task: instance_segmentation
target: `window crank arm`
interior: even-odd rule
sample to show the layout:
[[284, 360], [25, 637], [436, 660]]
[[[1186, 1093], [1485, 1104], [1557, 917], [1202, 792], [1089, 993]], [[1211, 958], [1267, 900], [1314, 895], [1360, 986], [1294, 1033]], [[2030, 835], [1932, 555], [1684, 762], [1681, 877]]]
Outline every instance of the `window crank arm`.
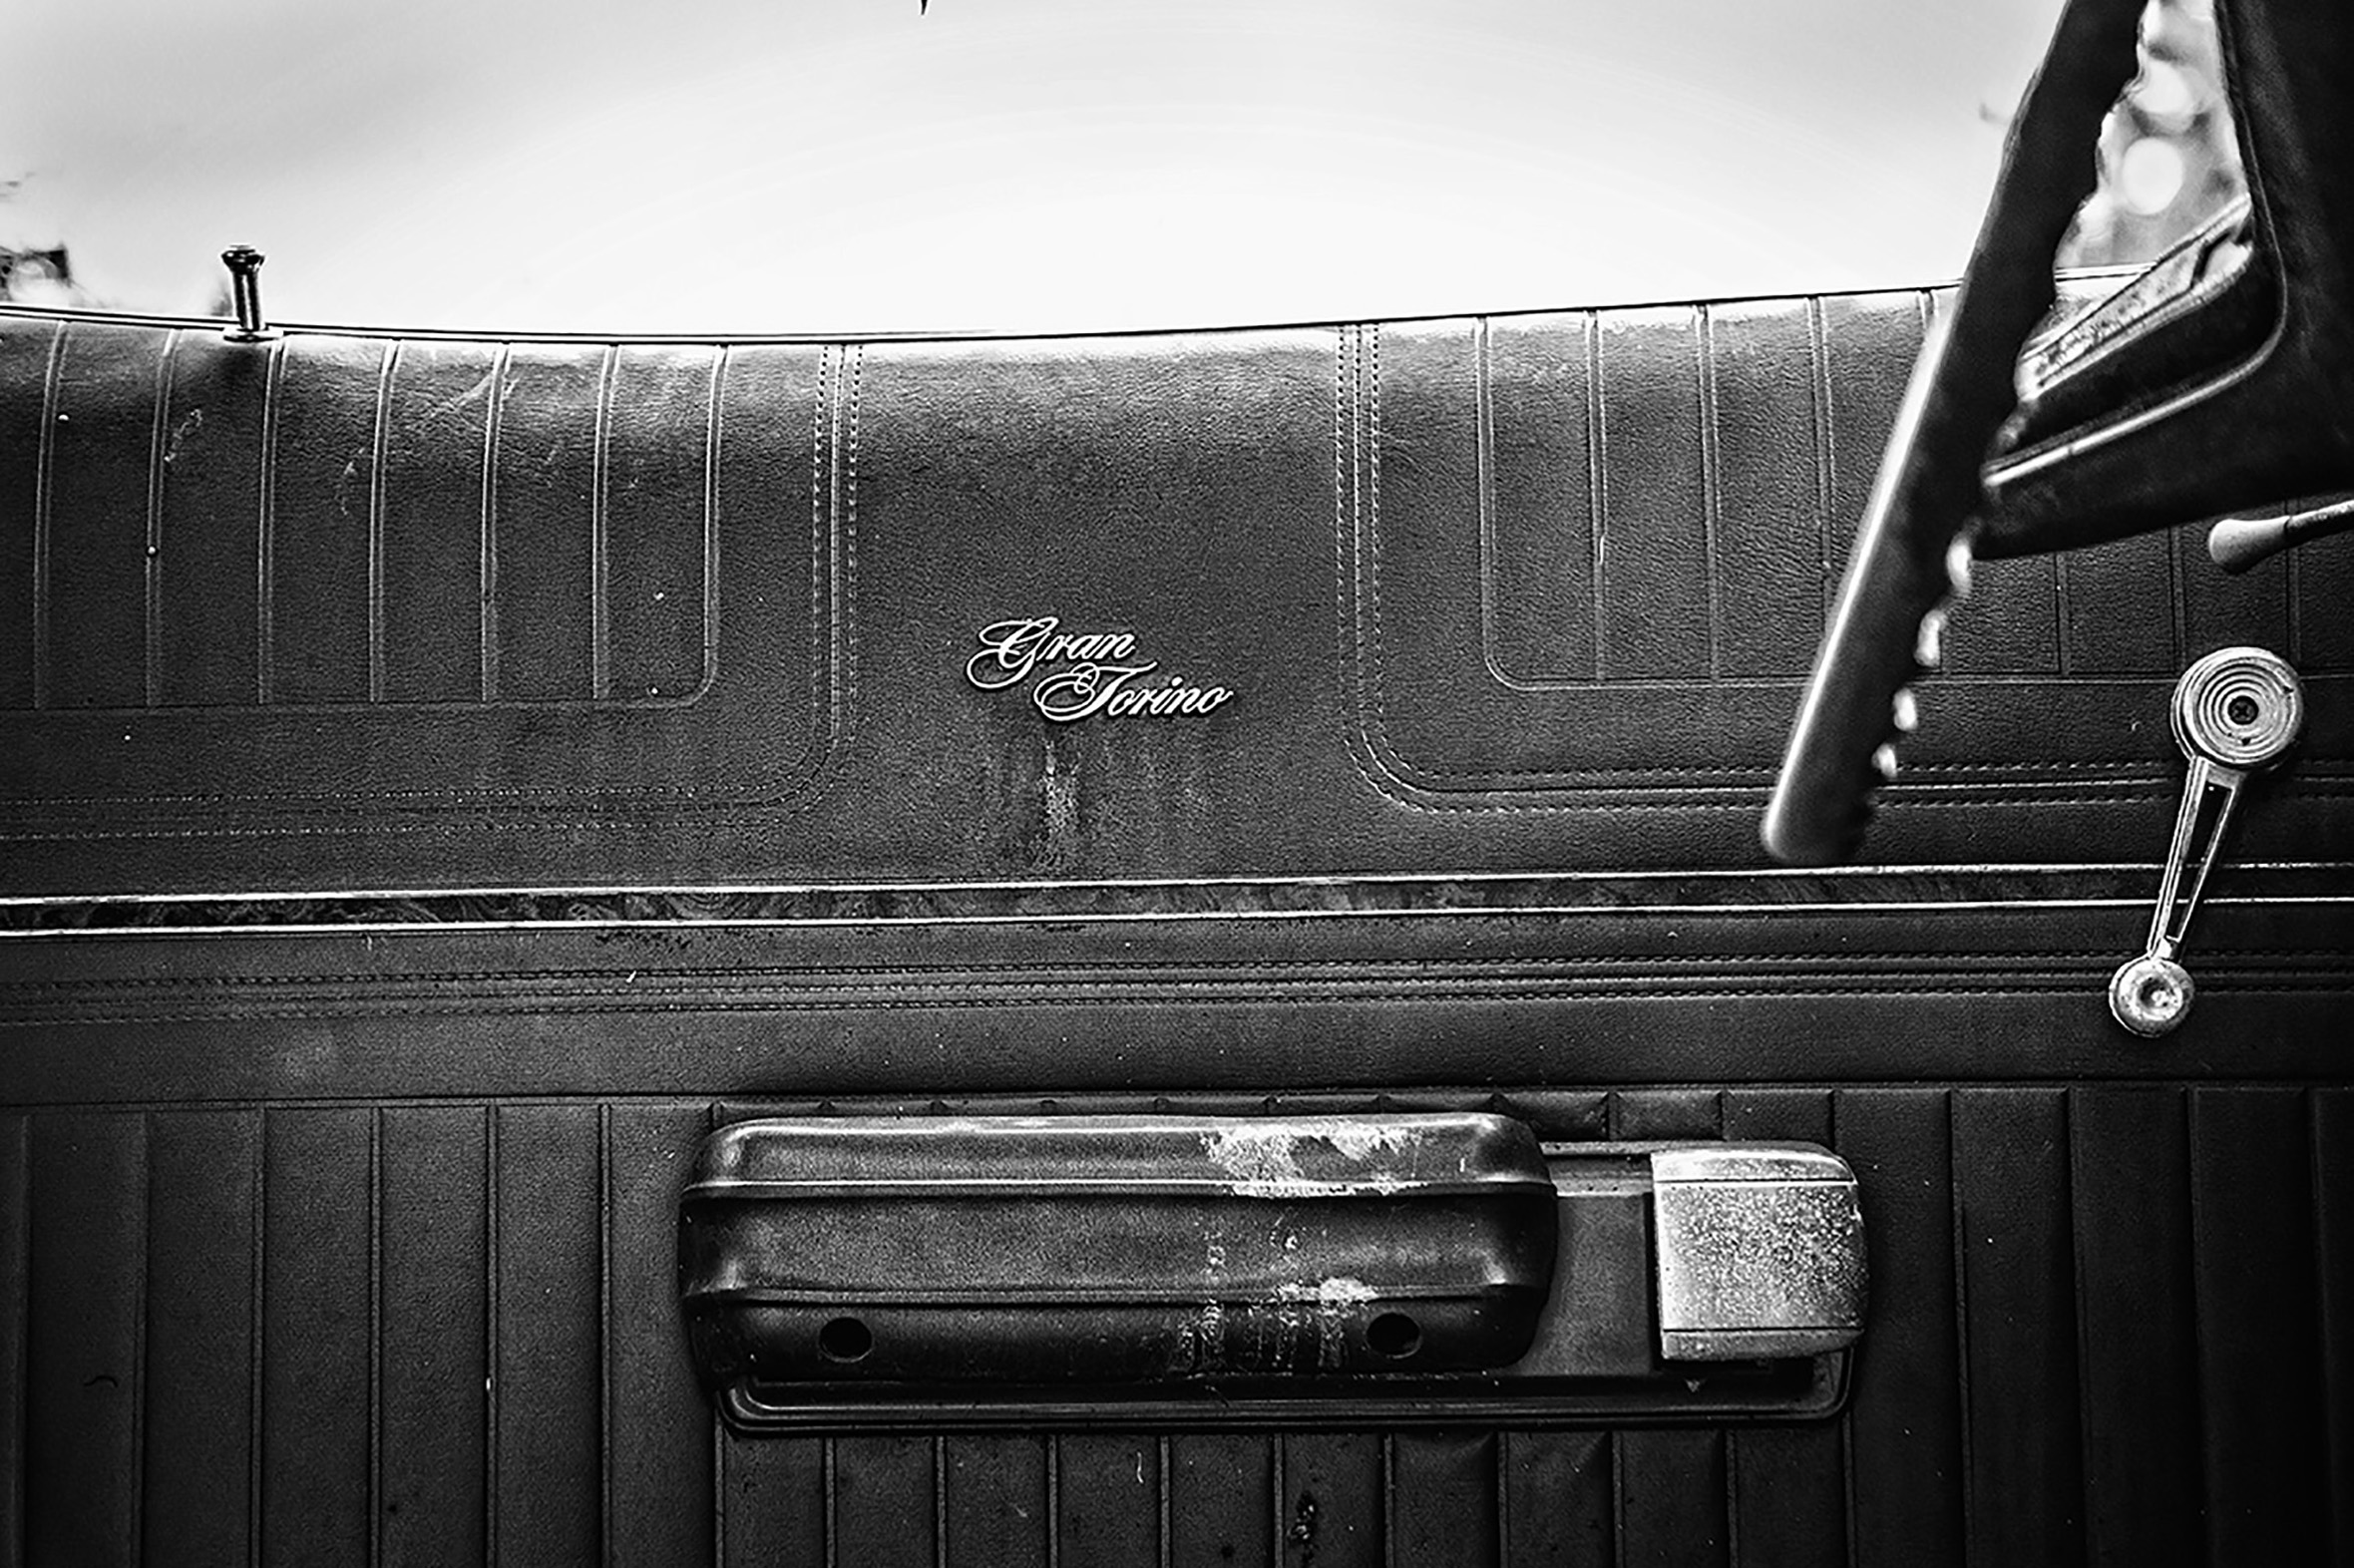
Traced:
[[[2264, 649], [2232, 646], [2208, 654], [2191, 665], [2176, 684], [2171, 706], [2172, 731], [2190, 763], [2144, 953], [2120, 967], [2110, 982], [2110, 1006], [2119, 1023], [2136, 1034], [2154, 1038], [2172, 1031], [2186, 1015], [2195, 997], [2195, 983], [2179, 960], [2192, 920], [2219, 856], [2244, 786], [2252, 776], [2276, 763], [2296, 740], [2303, 721], [2303, 693], [2297, 677], [2286, 661]], [[2186, 894], [2182, 888], [2185, 867], [2191, 867]], [[2209, 797], [2219, 798], [2210, 819]]]

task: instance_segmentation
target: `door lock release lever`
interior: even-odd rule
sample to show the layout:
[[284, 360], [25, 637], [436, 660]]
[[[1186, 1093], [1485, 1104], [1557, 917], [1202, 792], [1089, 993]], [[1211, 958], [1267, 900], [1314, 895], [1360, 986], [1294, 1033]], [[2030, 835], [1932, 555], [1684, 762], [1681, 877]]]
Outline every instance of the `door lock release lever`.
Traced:
[[[2295, 741], [2303, 723], [2304, 701], [2300, 680], [2285, 659], [2258, 647], [2221, 648], [2195, 661], [2178, 680], [2171, 701], [2171, 726], [2189, 765], [2145, 952], [2121, 966], [2112, 979], [2109, 995], [2112, 1013], [2127, 1030], [2152, 1039], [2169, 1032], [2185, 1017], [2195, 996], [2195, 983], [2179, 960], [2191, 921], [2220, 852], [2243, 786], [2253, 774], [2277, 763]], [[2182, 883], [2186, 865], [2190, 872], [2186, 892]]]

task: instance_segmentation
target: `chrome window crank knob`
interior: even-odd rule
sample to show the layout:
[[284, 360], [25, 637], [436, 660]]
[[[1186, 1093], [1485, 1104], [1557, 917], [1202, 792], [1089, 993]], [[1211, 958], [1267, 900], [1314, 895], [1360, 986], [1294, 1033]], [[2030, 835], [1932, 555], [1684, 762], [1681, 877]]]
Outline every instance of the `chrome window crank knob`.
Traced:
[[[2145, 952], [2116, 971], [2110, 986], [2110, 1008], [2120, 1024], [2145, 1038], [2165, 1035], [2182, 1021], [2195, 997], [2195, 985], [2178, 959], [2192, 918], [2216, 862], [2243, 785], [2252, 774], [2276, 763], [2296, 740], [2304, 719], [2304, 697], [2296, 673], [2283, 658], [2258, 647], [2229, 647], [2207, 654], [2187, 668], [2176, 685], [2171, 706], [2172, 729], [2190, 764]], [[2185, 867], [2191, 868], [2187, 890], [2182, 887]], [[2218, 802], [2209, 819], [2209, 799]]]

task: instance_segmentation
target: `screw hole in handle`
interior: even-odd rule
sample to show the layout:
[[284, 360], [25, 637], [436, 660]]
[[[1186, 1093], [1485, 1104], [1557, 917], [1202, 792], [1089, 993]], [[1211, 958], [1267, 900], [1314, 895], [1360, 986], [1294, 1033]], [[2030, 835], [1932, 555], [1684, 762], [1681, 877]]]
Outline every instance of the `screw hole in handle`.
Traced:
[[828, 1360], [840, 1363], [856, 1363], [867, 1357], [873, 1350], [874, 1342], [872, 1331], [858, 1318], [846, 1316], [829, 1320], [819, 1331], [818, 1342], [820, 1353]]
[[1392, 1360], [1403, 1360], [1412, 1356], [1420, 1346], [1421, 1334], [1418, 1326], [1410, 1316], [1402, 1313], [1389, 1312], [1376, 1315], [1367, 1327], [1367, 1344], [1376, 1355]]

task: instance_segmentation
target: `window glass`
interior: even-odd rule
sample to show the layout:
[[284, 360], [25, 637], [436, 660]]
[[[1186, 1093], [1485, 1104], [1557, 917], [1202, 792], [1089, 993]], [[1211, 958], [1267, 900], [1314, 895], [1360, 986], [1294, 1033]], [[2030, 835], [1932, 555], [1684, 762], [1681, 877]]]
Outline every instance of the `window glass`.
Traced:
[[2245, 189], [2226, 102], [2210, 0], [2151, 0], [2143, 20], [2142, 70], [2105, 126], [2100, 148], [2100, 189], [2085, 205], [2062, 253], [2063, 263], [2086, 266], [2137, 263], [2153, 257], [2227, 204]]
[[[0, 246], [12, 295], [180, 313], [222, 309], [221, 248], [247, 242], [268, 252], [263, 294], [277, 319], [481, 328], [738, 332], [949, 328], [1087, 329], [1501, 309], [1937, 281], [1958, 273], [1994, 173], [2004, 122], [2048, 35], [2057, 0], [715, 0], [685, 8], [622, 0], [220, 0], [207, 5], [17, 0], [0, 69]], [[2076, 259], [2127, 260], [2211, 196], [2227, 147], [2197, 6], [2162, 0], [2158, 57], [2106, 147], [2115, 193], [2084, 224]]]

